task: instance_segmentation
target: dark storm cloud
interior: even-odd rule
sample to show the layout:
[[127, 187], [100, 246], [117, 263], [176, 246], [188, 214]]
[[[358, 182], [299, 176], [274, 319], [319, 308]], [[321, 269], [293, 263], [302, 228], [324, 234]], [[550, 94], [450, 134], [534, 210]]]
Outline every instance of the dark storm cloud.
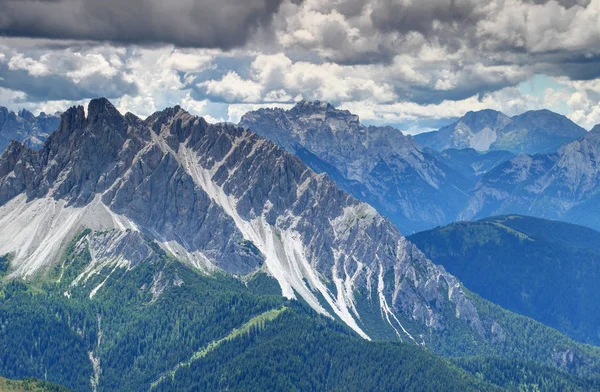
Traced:
[[22, 37], [90, 40], [145, 44], [160, 43], [169, 43], [184, 47], [202, 47], [228, 49], [245, 44], [254, 31], [270, 24], [273, 16], [278, 10], [282, 0], [174, 0], [170, 1], [154, 0], [0, 0], [0, 34], [8, 36]]
[[[455, 27], [458, 34], [464, 37], [471, 27], [476, 23], [490, 18], [490, 10], [487, 6], [500, 2], [496, 0], [422, 0], [416, 1], [394, 0], [375, 0], [372, 5], [371, 20], [375, 28], [382, 31], [394, 31], [402, 33], [418, 32], [426, 36], [436, 35], [438, 39], [444, 40], [450, 38], [439, 33], [447, 33], [441, 26], [445, 25]], [[591, 0], [522, 0], [526, 3], [543, 5], [551, 1], [555, 1], [566, 9], [578, 5], [584, 8], [590, 5]]]
[[415, 31], [427, 36], [434, 32], [434, 22], [451, 23], [458, 23], [465, 27], [469, 26], [465, 23], [478, 19], [476, 3], [470, 0], [423, 0], [407, 3], [402, 1], [388, 0], [382, 0], [377, 2], [371, 14], [371, 19], [375, 28], [385, 31], [396, 31], [404, 33]]

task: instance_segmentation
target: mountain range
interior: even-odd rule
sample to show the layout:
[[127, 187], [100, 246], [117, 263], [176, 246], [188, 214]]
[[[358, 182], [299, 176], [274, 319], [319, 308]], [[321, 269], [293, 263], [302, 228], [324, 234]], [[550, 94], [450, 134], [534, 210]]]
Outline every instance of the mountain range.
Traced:
[[529, 111], [513, 117], [509, 117], [498, 111], [489, 109], [480, 111], [467, 113], [456, 122], [432, 132], [422, 133], [415, 136], [415, 140], [422, 147], [428, 147], [438, 151], [449, 149], [457, 149], [472, 148], [479, 151], [498, 150], [505, 150], [515, 154], [531, 154], [556, 152], [562, 145], [580, 138], [586, 135], [587, 131], [564, 116], [547, 110], [541, 110]]
[[[111, 235], [91, 238], [92, 252], [96, 256], [88, 274], [110, 267], [134, 265], [152, 256], [152, 251], [144, 245], [143, 237], [152, 238], [175, 256], [204, 272], [220, 270], [237, 275], [246, 275], [262, 268], [278, 281], [284, 297], [301, 298], [321, 314], [338, 317], [363, 337], [368, 338], [370, 326], [362, 323], [359, 307], [363, 305], [381, 313], [389, 332], [409, 341], [419, 339], [416, 332], [410, 333], [400, 320], [406, 318], [420, 333], [423, 328], [444, 329], [455, 317], [448, 319], [446, 310], [459, 315], [458, 321], [471, 324], [477, 333], [485, 336], [484, 327], [474, 306], [462, 292], [456, 279], [434, 265], [401, 236], [394, 226], [372, 208], [340, 190], [324, 175], [316, 175], [298, 159], [270, 142], [246, 130], [225, 124], [211, 125], [177, 107], [157, 113], [142, 121], [131, 115], [122, 116], [106, 99], [90, 101], [86, 117], [83, 107], [70, 108], [62, 117], [60, 126], [39, 151], [32, 150], [17, 142], [12, 143], [0, 160], [0, 254], [13, 254], [11, 276], [27, 278], [45, 272], [59, 259], [67, 243], [85, 227], [97, 232], [112, 231]], [[359, 304], [354, 292], [360, 292], [366, 302]], [[429, 305], [432, 298], [439, 298], [435, 309]]]
[[520, 214], [552, 219], [560, 219], [598, 229], [600, 220], [595, 207], [598, 193], [598, 150], [600, 142], [598, 127], [588, 132], [577, 126], [565, 117], [546, 110], [528, 112], [510, 119], [496, 111], [469, 112], [460, 122], [442, 129], [461, 128], [460, 124], [469, 124], [474, 129], [490, 129], [502, 125], [503, 132], [526, 128], [529, 142], [540, 151], [559, 149], [554, 152], [530, 155], [513, 153], [530, 150], [523, 144], [514, 150], [480, 151], [472, 148], [436, 150], [430, 147], [420, 147], [412, 137], [390, 127], [363, 126], [357, 116], [345, 110], [338, 110], [329, 104], [318, 102], [301, 102], [291, 109], [261, 109], [248, 113], [241, 118], [240, 124], [273, 141], [300, 158], [314, 171], [327, 173], [337, 185], [357, 198], [368, 203], [393, 222], [402, 232], [409, 234], [458, 220], [473, 219], [502, 214]]
[[[363, 126], [357, 116], [345, 110], [339, 110], [327, 103], [302, 101], [290, 110], [276, 109], [262, 109], [248, 113], [241, 118], [240, 125], [272, 141], [298, 157], [316, 173], [325, 173], [342, 189], [370, 205], [393, 222], [404, 233], [409, 234], [447, 224], [459, 219], [469, 219], [508, 213], [515, 213], [568, 221], [596, 227], [594, 213], [577, 213], [578, 206], [594, 193], [594, 182], [589, 183], [585, 189], [572, 189], [581, 179], [568, 179], [556, 174], [546, 175], [529, 188], [539, 187], [539, 191], [525, 191], [507, 173], [523, 173], [522, 167], [531, 162], [535, 170], [550, 169], [563, 153], [562, 149], [543, 155], [515, 157], [514, 152], [528, 149], [522, 144], [512, 152], [503, 150], [478, 151], [474, 148], [447, 148], [440, 152], [436, 148], [466, 145], [461, 143], [422, 147], [417, 143], [423, 136], [411, 137], [391, 127]], [[564, 117], [546, 110], [532, 111], [510, 118], [492, 110], [467, 113], [461, 120], [436, 132], [438, 139], [443, 135], [465, 134], [464, 129], [481, 130], [496, 129], [511, 135], [515, 129], [526, 129], [526, 135], [537, 135], [533, 144], [540, 152], [549, 143], [562, 143], [565, 139], [556, 139], [556, 135], [569, 135], [568, 140], [584, 135], [573, 142], [572, 149], [584, 142], [583, 150], [592, 148], [590, 158], [582, 150], [577, 157], [571, 152], [556, 170], [571, 170], [569, 176], [582, 177], [594, 175], [594, 142], [587, 132]], [[58, 127], [58, 117], [41, 114], [37, 117], [23, 109], [18, 115], [3, 109], [6, 120], [1, 135], [21, 141], [33, 148], [41, 148], [41, 142], [51, 130]], [[557, 190], [551, 201], [561, 204], [560, 209], [547, 211], [540, 202], [557, 187], [568, 187], [568, 192]], [[528, 172], [524, 181], [532, 181], [533, 172]], [[545, 185], [550, 180], [553, 186]]]
[[[234, 358], [257, 358], [256, 346], [268, 335], [271, 348], [278, 341], [285, 347], [277, 363], [289, 363], [291, 336], [305, 336], [300, 341], [314, 341], [303, 356], [316, 367], [324, 364], [322, 358], [349, 346], [347, 339], [401, 341], [413, 350], [425, 346], [433, 353], [456, 356], [492, 355], [516, 361], [504, 367], [511, 370], [493, 384], [502, 389], [507, 379], [517, 380], [517, 361], [536, 361], [537, 371], [565, 383], [564, 377], [577, 377], [573, 385], [593, 385], [586, 379], [600, 369], [600, 349], [584, 346], [531, 319], [511, 313], [469, 292], [456, 277], [432, 262], [375, 209], [339, 189], [326, 173], [316, 174], [300, 158], [247, 129], [229, 124], [211, 124], [176, 107], [158, 112], [143, 120], [129, 113], [122, 116], [107, 99], [93, 99], [86, 110], [76, 106], [63, 113], [60, 124], [38, 151], [13, 140], [0, 159], [0, 275], [4, 277], [0, 292], [0, 319], [5, 327], [0, 332], [0, 374], [13, 378], [28, 376], [43, 377], [78, 390], [132, 390], [141, 385], [172, 390], [167, 383], [180, 381], [192, 389], [202, 381], [226, 389], [225, 380], [240, 388], [233, 375], [198, 379], [197, 373], [185, 372], [191, 366], [226, 366]], [[455, 390], [484, 389], [470, 374], [472, 368], [485, 375], [489, 362], [449, 364], [435, 355], [430, 359], [439, 373], [428, 376], [429, 382], [457, 382]], [[415, 351], [405, 356], [392, 345], [384, 356], [371, 344], [364, 347], [371, 364], [400, 364], [383, 358], [403, 358], [414, 365]], [[408, 146], [398, 157], [390, 150], [386, 158], [420, 162], [412, 138], [395, 135], [391, 129], [374, 129]], [[359, 361], [347, 376], [363, 374], [359, 384], [350, 379], [340, 385], [367, 385], [374, 372]], [[263, 384], [274, 378], [263, 372], [256, 376]], [[392, 374], [378, 376], [375, 383], [393, 379]], [[345, 129], [348, 113], [342, 113], [341, 129]], [[301, 364], [290, 365], [286, 377]], [[259, 364], [246, 361], [248, 369]], [[323, 347], [321, 354], [310, 347]], [[339, 346], [328, 346], [338, 338]]]
[[32, 113], [24, 109], [21, 110], [17, 113], [10, 111], [5, 107], [0, 106], [0, 151], [4, 151], [12, 140], [17, 140], [32, 148], [40, 148], [48, 136], [58, 127], [60, 120], [60, 114], [49, 115], [43, 112], [36, 116]]

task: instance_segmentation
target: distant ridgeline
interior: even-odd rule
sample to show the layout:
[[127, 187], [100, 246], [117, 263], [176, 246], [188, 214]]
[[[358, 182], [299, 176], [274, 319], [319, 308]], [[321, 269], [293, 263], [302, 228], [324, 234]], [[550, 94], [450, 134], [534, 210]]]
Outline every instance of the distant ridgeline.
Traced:
[[472, 222], [461, 222], [413, 235], [407, 238], [416, 245], [433, 261], [444, 266], [449, 272], [457, 276], [468, 288], [484, 298], [512, 311], [531, 317], [585, 343], [600, 345], [600, 292], [597, 287], [600, 280], [600, 233], [585, 227], [560, 222], [528, 217], [511, 215], [484, 219]]
[[391, 127], [362, 126], [358, 117], [346, 110], [339, 110], [326, 103], [302, 101], [291, 109], [262, 109], [245, 114], [239, 124], [273, 141], [300, 158], [317, 173], [325, 172], [341, 188], [376, 208], [381, 214], [392, 220], [403, 233], [409, 234], [460, 220], [510, 213], [517, 213], [555, 219], [562, 219], [600, 229], [600, 215], [595, 207], [600, 186], [597, 164], [600, 138], [578, 126], [564, 116], [546, 110], [532, 111], [510, 118], [497, 111], [489, 110], [468, 113], [456, 122], [437, 131], [410, 137]]

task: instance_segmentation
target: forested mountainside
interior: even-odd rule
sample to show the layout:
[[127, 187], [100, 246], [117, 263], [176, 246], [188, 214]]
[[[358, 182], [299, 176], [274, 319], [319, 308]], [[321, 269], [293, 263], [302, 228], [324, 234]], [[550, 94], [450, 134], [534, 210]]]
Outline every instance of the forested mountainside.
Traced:
[[39, 380], [31, 378], [27, 378], [23, 380], [11, 380], [1, 377], [0, 378], [0, 391], [7, 392], [70, 392], [68, 389], [61, 386], [44, 381]]
[[[600, 390], [598, 378], [570, 374], [565, 370], [529, 362], [483, 357], [445, 359], [418, 345], [398, 342], [368, 342], [342, 323], [317, 314], [307, 305], [283, 298], [274, 279], [260, 272], [241, 280], [224, 274], [202, 274], [172, 258], [156, 244], [148, 243], [157, 252], [155, 257], [128, 270], [123, 269], [109, 276], [110, 270], [90, 277], [87, 282], [75, 283], [79, 275], [88, 268], [92, 255], [84, 242], [90, 231], [83, 231], [69, 246], [63, 262], [44, 279], [31, 282], [5, 281], [0, 288], [0, 319], [4, 327], [0, 332], [0, 373], [15, 378], [35, 376], [62, 383], [77, 391], [163, 391], [236, 390], [243, 391], [286, 390], [309, 391], [326, 389], [331, 390], [417, 389], [427, 391], [517, 391], [534, 388], [550, 391], [581, 391]], [[11, 382], [7, 384], [16, 391], [37, 389], [19, 389], [22, 384], [28, 388], [39, 383]], [[40, 391], [63, 392], [61, 388], [44, 384]], [[103, 289], [94, 291], [100, 281]]]
[[580, 341], [597, 345], [600, 343], [600, 295], [597, 289], [597, 283], [600, 279], [600, 233], [588, 228], [560, 222], [522, 216], [510, 215], [483, 219], [472, 222], [460, 222], [410, 236], [409, 240], [419, 247], [430, 258], [461, 279], [467, 287], [483, 297], [507, 309], [531, 317]]

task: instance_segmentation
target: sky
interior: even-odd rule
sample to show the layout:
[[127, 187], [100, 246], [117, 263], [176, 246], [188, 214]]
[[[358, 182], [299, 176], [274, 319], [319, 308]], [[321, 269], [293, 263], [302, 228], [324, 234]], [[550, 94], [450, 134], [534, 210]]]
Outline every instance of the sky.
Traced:
[[237, 121], [245, 112], [262, 107], [290, 107], [302, 99], [326, 101], [359, 115], [363, 123], [392, 125], [411, 134], [438, 128], [470, 111], [492, 108], [511, 116], [532, 109], [547, 108], [565, 115], [588, 130], [600, 121], [600, 0], [196, 0], [0, 0], [0, 104], [14, 110], [25, 108], [37, 113], [61, 111], [99, 96], [108, 97], [122, 113], [129, 111], [142, 117], [176, 104], [211, 121]]

